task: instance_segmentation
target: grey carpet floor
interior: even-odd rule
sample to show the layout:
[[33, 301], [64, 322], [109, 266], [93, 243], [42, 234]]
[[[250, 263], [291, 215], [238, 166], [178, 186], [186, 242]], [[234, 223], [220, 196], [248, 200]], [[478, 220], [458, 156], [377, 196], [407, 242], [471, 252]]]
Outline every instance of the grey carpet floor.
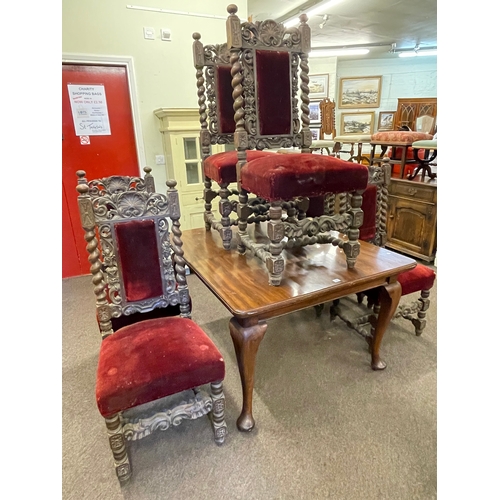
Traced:
[[[384, 372], [372, 372], [366, 342], [338, 319], [330, 323], [327, 306], [318, 319], [311, 308], [271, 320], [258, 352], [253, 411], [257, 427], [250, 433], [239, 433], [235, 424], [241, 408], [241, 388], [235, 355], [228, 327], [229, 313], [193, 274], [188, 279], [194, 307], [193, 319], [201, 325], [219, 347], [226, 361], [225, 389], [229, 435], [223, 447], [216, 447], [208, 418], [200, 418], [129, 444], [134, 479], [126, 486], [121, 488], [115, 474], [104, 423], [95, 405], [94, 386], [100, 338], [95, 318], [94, 296], [89, 275], [63, 280], [62, 355], [62, 493], [64, 499], [92, 500], [219, 499], [324, 499], [359, 500], [363, 499], [428, 500], [437, 498], [436, 380], [437, 376], [436, 283], [432, 291], [427, 327], [421, 337], [416, 337], [410, 322], [400, 318], [392, 320], [382, 343], [382, 357], [389, 365]], [[354, 297], [343, 299], [343, 305], [351, 311], [358, 307]], [[403, 299], [416, 300], [418, 293]]]

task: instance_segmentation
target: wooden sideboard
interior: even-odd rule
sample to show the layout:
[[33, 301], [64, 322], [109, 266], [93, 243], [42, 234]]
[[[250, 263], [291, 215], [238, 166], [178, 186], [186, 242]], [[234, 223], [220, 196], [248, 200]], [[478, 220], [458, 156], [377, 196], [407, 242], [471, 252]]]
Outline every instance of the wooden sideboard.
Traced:
[[387, 247], [429, 262], [434, 260], [437, 243], [437, 180], [420, 182], [418, 177], [414, 180], [392, 178], [389, 187], [389, 192], [387, 226]]
[[[395, 130], [404, 125], [407, 125], [412, 131], [423, 131], [429, 133], [434, 134], [436, 130], [437, 106], [437, 98], [434, 97], [430, 98], [398, 98], [398, 104], [394, 120]], [[417, 123], [417, 118], [425, 116], [434, 119], [429, 129], [422, 130]]]

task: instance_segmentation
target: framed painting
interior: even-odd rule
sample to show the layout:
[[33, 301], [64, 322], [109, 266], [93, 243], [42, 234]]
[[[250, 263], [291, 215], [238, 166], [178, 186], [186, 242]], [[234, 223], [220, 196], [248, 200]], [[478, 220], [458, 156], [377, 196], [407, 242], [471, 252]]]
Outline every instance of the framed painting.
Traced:
[[381, 86], [382, 76], [372, 76], [368, 77], [364, 77], [340, 78], [338, 108], [364, 108], [362, 107], [374, 108], [379, 107], [380, 103]]
[[309, 112], [310, 123], [313, 124], [320, 124], [321, 120], [320, 109], [319, 105], [321, 101], [311, 101], [309, 104], [309, 108], [310, 114]]
[[313, 75], [309, 74], [309, 99], [320, 99], [324, 98], [328, 96], [329, 78], [329, 74], [319, 74]]
[[320, 130], [320, 128], [318, 127], [311, 127], [310, 129], [312, 137], [312, 140], [315, 141], [319, 140]]
[[374, 120], [375, 112], [354, 112], [350, 113], [346, 112], [341, 114], [341, 135], [369, 135], [373, 134], [374, 126]]
[[395, 111], [380, 111], [378, 118], [378, 124], [377, 131], [389, 131], [394, 130], [394, 123]]

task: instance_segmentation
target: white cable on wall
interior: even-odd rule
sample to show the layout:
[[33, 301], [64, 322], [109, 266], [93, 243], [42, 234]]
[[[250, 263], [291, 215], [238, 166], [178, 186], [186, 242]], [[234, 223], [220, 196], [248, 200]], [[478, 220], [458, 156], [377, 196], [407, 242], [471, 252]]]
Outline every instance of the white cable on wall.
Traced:
[[220, 16], [209, 14], [203, 14], [190, 12], [178, 11], [164, 9], [148, 7], [130, 5], [126, 5], [126, 8], [131, 9], [148, 11], [164, 13], [172, 14], [177, 15], [182, 15], [196, 17], [212, 18], [219, 19], [227, 19], [227, 16]]

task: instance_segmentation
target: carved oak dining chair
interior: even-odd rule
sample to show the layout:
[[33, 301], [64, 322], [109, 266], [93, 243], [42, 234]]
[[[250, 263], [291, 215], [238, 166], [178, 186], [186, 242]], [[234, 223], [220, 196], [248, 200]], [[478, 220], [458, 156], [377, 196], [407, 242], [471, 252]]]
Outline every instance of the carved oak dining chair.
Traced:
[[320, 120], [319, 138], [316, 140], [312, 140], [311, 147], [312, 152], [319, 150], [322, 154], [324, 150], [328, 155], [333, 154], [336, 142], [333, 140], [336, 135], [335, 120], [335, 102], [326, 97], [319, 102]]
[[[213, 229], [219, 232], [225, 249], [230, 249], [232, 237], [231, 226], [238, 224], [236, 218], [231, 216], [235, 214], [237, 201], [230, 198], [239, 193], [228, 186], [237, 181], [236, 166], [238, 153], [234, 150], [211, 154], [211, 146], [218, 144], [234, 146], [234, 132], [235, 128], [231, 79], [230, 55], [226, 44], [203, 45], [200, 33], [193, 33], [193, 57], [196, 70], [197, 92], [201, 127], [200, 136], [200, 147], [203, 165], [204, 185], [203, 199], [205, 204], [204, 220], [207, 231]], [[254, 211], [249, 222], [260, 222], [269, 219], [267, 214], [269, 206], [264, 200], [255, 198], [249, 202]], [[276, 153], [261, 151], [251, 151], [248, 156], [252, 159]], [[213, 213], [212, 202], [218, 197], [218, 217]], [[214, 182], [218, 185], [218, 190], [213, 186]]]
[[[88, 181], [81, 169], [77, 174], [78, 201], [96, 300], [96, 315], [102, 339], [98, 360], [95, 391], [98, 410], [104, 418], [119, 483], [126, 483], [133, 474], [125, 442], [142, 438], [157, 430], [164, 430], [180, 424], [184, 419], [194, 419], [209, 413], [217, 445], [224, 442], [227, 432], [224, 414], [225, 400], [221, 385], [226, 371], [223, 357], [207, 334], [191, 318], [191, 301], [187, 283], [181, 236], [179, 199], [175, 181], [167, 181], [167, 195], [154, 192], [154, 181], [148, 170], [145, 177], [114, 176]], [[180, 313], [176, 316], [165, 316], [165, 309], [178, 305]], [[210, 392], [204, 390], [203, 385], [209, 385]]]
[[[391, 176], [391, 165], [388, 157], [384, 157], [381, 165], [370, 165], [369, 185], [363, 197], [364, 222], [360, 229], [360, 239], [381, 247], [385, 246], [387, 239], [386, 227], [388, 208], [388, 193]], [[399, 275], [398, 279], [402, 288], [402, 297], [415, 293], [420, 291], [420, 296], [411, 302], [403, 302], [398, 305], [394, 318], [400, 317], [411, 321], [417, 336], [421, 335], [426, 325], [426, 313], [430, 304], [430, 291], [434, 284], [436, 277], [435, 271], [426, 265], [417, 263], [416, 267]], [[378, 288], [357, 294], [359, 304], [366, 299], [368, 309], [367, 313], [354, 318], [345, 316], [338, 300], [333, 303], [330, 309], [330, 316], [331, 320], [339, 317], [358, 332], [368, 339], [372, 336], [377, 314], [380, 309], [378, 302]], [[316, 308], [317, 315], [321, 313], [322, 308]]]
[[[299, 28], [288, 28], [273, 20], [258, 22], [240, 22], [235, 4], [228, 5], [227, 31], [233, 89], [235, 130], [234, 137], [237, 154], [237, 187], [239, 194], [237, 213], [238, 222], [237, 249], [242, 255], [248, 251], [262, 260], [267, 267], [270, 285], [279, 286], [285, 266], [283, 249], [319, 243], [328, 243], [343, 248], [348, 268], [353, 268], [360, 248], [358, 237], [363, 218], [361, 207], [363, 190], [367, 187], [368, 171], [366, 166], [347, 162], [330, 156], [310, 153], [311, 137], [309, 113], [308, 60], [311, 36], [306, 14], [301, 15]], [[304, 217], [311, 197], [343, 192], [351, 193], [352, 201], [349, 211], [344, 214], [332, 216], [323, 215], [317, 218]], [[264, 199], [270, 204], [267, 228], [267, 241], [255, 240], [247, 230], [248, 218], [253, 213], [248, 203], [250, 193]], [[261, 158], [251, 159], [249, 153], [254, 150], [264, 150], [297, 147], [302, 151], [297, 154], [274, 154]], [[340, 238], [334, 231], [345, 233], [348, 239]]]

